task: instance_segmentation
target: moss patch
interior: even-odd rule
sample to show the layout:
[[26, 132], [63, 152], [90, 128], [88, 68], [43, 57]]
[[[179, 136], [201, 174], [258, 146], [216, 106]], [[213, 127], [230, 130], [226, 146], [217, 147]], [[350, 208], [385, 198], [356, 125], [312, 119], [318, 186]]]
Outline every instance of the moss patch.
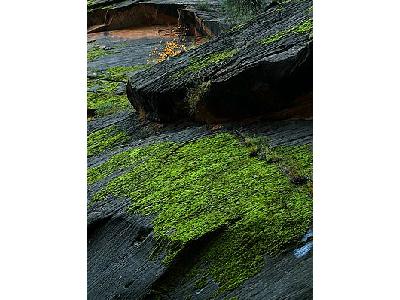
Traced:
[[286, 29], [269, 36], [261, 40], [261, 43], [265, 45], [269, 45], [282, 39], [290, 34], [306, 34], [312, 31], [313, 25], [313, 21], [312, 19], [308, 19], [291, 28]]
[[96, 79], [88, 79], [87, 82], [88, 91], [87, 96], [87, 105], [88, 109], [95, 110], [95, 117], [102, 117], [132, 108], [125, 93], [122, 95], [118, 94], [119, 90], [123, 89], [130, 73], [146, 68], [150, 65], [136, 65], [134, 66], [118, 66], [109, 68], [104, 71], [98, 71]]
[[141, 148], [137, 148], [118, 154], [103, 164], [88, 171], [88, 182], [93, 183], [118, 171], [125, 170], [122, 175], [111, 180], [93, 197], [91, 201], [101, 201], [111, 194], [117, 198], [131, 198], [130, 211], [146, 215], [155, 214], [154, 229], [156, 238], [165, 241], [167, 256], [164, 263], [170, 263], [188, 242], [199, 239], [218, 229], [225, 228], [222, 234], [208, 244], [201, 255], [201, 261], [206, 263], [209, 274], [219, 285], [221, 291], [230, 290], [258, 272], [263, 267], [263, 254], [277, 254], [304, 234], [312, 223], [312, 199], [307, 185], [293, 183], [288, 175], [281, 169], [286, 163], [308, 173], [311, 168], [312, 154], [308, 146], [279, 147], [274, 154], [282, 159], [278, 161], [270, 161], [256, 157], [250, 143], [244, 144], [236, 137], [226, 132], [209, 137], [205, 137], [189, 144], [163, 143]]
[[126, 96], [126, 95], [105, 94], [103, 93], [88, 93], [87, 105], [88, 109], [95, 109], [95, 117], [102, 117], [113, 114], [120, 111], [126, 110], [131, 108], [131, 106]]
[[198, 59], [197, 58], [190, 61], [188, 66], [181, 71], [175, 74], [173, 78], [179, 78], [187, 74], [195, 73], [199, 72], [205, 68], [210, 66], [216, 64], [233, 57], [238, 53], [238, 49], [231, 49], [233, 50], [228, 50], [215, 53], [209, 55], [204, 58]]
[[309, 19], [301, 23], [297, 26], [292, 29], [294, 33], [302, 34], [309, 33], [313, 28], [313, 20], [311, 19]]
[[97, 45], [94, 45], [96, 46], [92, 46], [89, 50], [88, 48], [87, 54], [87, 58], [88, 62], [90, 62], [98, 59], [99, 58], [108, 54], [110, 54], [110, 52], [104, 49]]
[[189, 89], [187, 93], [186, 100], [188, 104], [190, 113], [192, 114], [195, 112], [197, 105], [208, 91], [210, 87], [211, 83], [210, 81], [205, 81], [207, 82], [202, 82], [193, 88]]
[[87, 153], [88, 157], [89, 157], [101, 154], [104, 150], [109, 150], [128, 141], [130, 137], [126, 133], [120, 130], [115, 126], [110, 126], [90, 134], [87, 139]]
[[100, 76], [101, 79], [115, 81], [123, 82], [127, 82], [129, 74], [139, 70], [142, 70], [147, 68], [151, 65], [135, 65], [133, 66], [117, 66], [109, 68]]

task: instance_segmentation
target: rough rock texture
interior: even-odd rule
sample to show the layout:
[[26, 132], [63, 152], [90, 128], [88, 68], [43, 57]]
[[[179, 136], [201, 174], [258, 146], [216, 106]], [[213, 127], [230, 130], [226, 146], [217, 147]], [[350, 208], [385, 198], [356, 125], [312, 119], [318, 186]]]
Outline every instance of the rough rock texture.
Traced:
[[161, 63], [130, 78], [127, 87], [127, 95], [134, 108], [151, 120], [168, 121], [191, 117], [205, 121], [237, 118], [279, 110], [287, 106], [297, 98], [310, 92], [312, 88], [312, 1], [292, 1], [285, 4], [274, 6], [247, 24], [233, 29], [202, 45], [195, 49]]
[[[252, 118], [239, 121], [232, 120], [215, 126], [196, 123], [189, 120], [163, 124], [141, 119], [136, 111], [126, 107], [103, 116], [96, 116], [88, 120], [88, 136], [113, 127], [125, 134], [125, 138], [101, 152], [88, 158], [88, 169], [101, 165], [117, 154], [129, 149], [166, 142], [189, 143], [220, 132], [227, 132], [237, 135], [253, 135], [265, 137], [271, 147], [281, 146], [312, 145], [312, 119], [281, 120], [290, 117], [310, 117], [310, 76], [311, 38], [308, 34], [289, 32], [282, 36], [274, 34], [294, 27], [310, 18], [310, 1], [299, 2], [292, 0], [292, 3], [276, 6], [257, 19], [245, 25], [238, 27], [205, 45], [178, 57], [159, 64], [145, 71], [136, 71], [131, 79], [128, 88], [129, 95], [142, 95], [135, 108], [142, 111], [152, 120], [172, 120], [176, 118], [209, 117], [213, 119], [240, 117], [260, 111], [264, 106], [257, 106], [258, 101], [265, 101], [264, 96], [276, 92], [278, 101], [277, 109], [289, 105], [286, 109], [266, 118]], [[163, 253], [158, 250], [165, 245], [155, 238], [154, 221], [156, 215], [144, 216], [127, 212], [132, 200], [109, 197], [104, 201], [90, 202], [95, 193], [126, 170], [121, 168], [105, 178], [88, 186], [87, 294], [89, 299], [301, 299], [312, 299], [312, 234], [307, 233], [299, 243], [290, 246], [278, 256], [264, 256], [265, 265], [259, 273], [243, 282], [235, 289], [217, 294], [218, 286], [210, 277], [200, 287], [198, 283], [201, 278], [188, 276], [199, 250], [220, 233], [217, 229], [211, 235], [187, 245], [181, 255], [169, 266], [163, 262]], [[89, 4], [88, 22], [94, 20], [92, 32], [135, 26], [154, 25], [153, 19], [163, 25], [177, 25], [177, 15], [198, 34], [220, 34], [225, 27], [224, 20], [218, 9], [220, 1], [206, 1], [212, 4], [211, 9], [204, 10], [200, 0], [175, 1], [93, 0]], [[159, 37], [116, 38], [106, 33], [88, 42], [89, 50], [99, 47], [102, 54], [88, 62], [88, 83], [99, 80], [106, 87], [115, 80], [99, 76], [113, 67], [129, 67], [146, 64], [149, 52], [161, 41]], [[218, 106], [207, 105], [207, 113], [186, 106], [187, 94], [200, 103], [219, 103]], [[117, 87], [107, 92], [113, 95], [124, 95], [126, 81], [116, 81]], [[106, 93], [90, 83], [88, 94]], [[144, 12], [148, 12], [147, 17], [136, 23], [129, 23], [133, 16], [145, 16]], [[194, 61], [193, 72], [182, 71]], [[107, 25], [104, 21], [106, 16], [115, 18]], [[206, 58], [206, 67], [196, 58]], [[161, 12], [162, 18], [156, 19], [155, 11]], [[261, 38], [265, 44], [255, 44]], [[292, 103], [300, 104], [294, 110]], [[243, 109], [243, 103], [250, 111]], [[306, 97], [296, 97], [305, 93]], [[274, 41], [267, 40], [272, 36]]]
[[[195, 260], [198, 251], [207, 240], [188, 246], [185, 253], [171, 266], [167, 268], [162, 262], [162, 257], [152, 256], [162, 244], [154, 238], [152, 218], [134, 215], [127, 212], [130, 201], [109, 197], [107, 201], [94, 203], [88, 207], [88, 299], [186, 299], [190, 294], [192, 299], [229, 299], [235, 296], [241, 299], [312, 299], [312, 251], [306, 251], [303, 255], [296, 257], [293, 249], [277, 257], [265, 257], [266, 265], [259, 274], [249, 279], [235, 290], [221, 294], [214, 294], [219, 287], [210, 279], [202, 288], [197, 287], [198, 277], [183, 276], [190, 271], [191, 262]], [[191, 124], [169, 125], [156, 131], [132, 118], [126, 117], [115, 122], [122, 128], [131, 127], [131, 132], [142, 132], [140, 136], [134, 134], [132, 143], [90, 160], [88, 166], [95, 166], [107, 160], [111, 155], [139, 145], [153, 144], [162, 141], [170, 141], [183, 142], [197, 139], [209, 134], [216, 133], [205, 126]], [[273, 122], [259, 120], [249, 123], [235, 123], [225, 124], [221, 130], [243, 134], [249, 133], [267, 137], [272, 146], [310, 144], [312, 140], [312, 120], [292, 120]], [[88, 199], [100, 188], [108, 182], [110, 178], [89, 186]], [[183, 273], [178, 277], [174, 271], [176, 267]]]
[[88, 8], [89, 10], [87, 24], [89, 31], [93, 32], [97, 31], [112, 30], [134, 26], [165, 25], [173, 25], [180, 24], [186, 26], [192, 34], [200, 33], [198, 34], [214, 35], [229, 27], [220, 9], [220, 0], [215, 0], [209, 1], [204, 5], [204, 1], [198, 0], [179, 1], [173, 0], [150, 0], [146, 1], [134, 0], [94, 0], [89, 3]]

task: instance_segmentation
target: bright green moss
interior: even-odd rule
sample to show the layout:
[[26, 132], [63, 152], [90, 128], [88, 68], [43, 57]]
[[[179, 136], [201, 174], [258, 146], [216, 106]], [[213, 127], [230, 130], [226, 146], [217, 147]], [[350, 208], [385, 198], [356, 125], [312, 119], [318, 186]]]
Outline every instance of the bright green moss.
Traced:
[[88, 89], [96, 89], [96, 92], [103, 93], [116, 93], [122, 84], [121, 82], [110, 81], [99, 78], [100, 79], [88, 79], [87, 81], [87, 85]]
[[110, 53], [105, 50], [106, 49], [101, 48], [98, 46], [94, 46], [89, 49], [88, 48], [87, 55], [87, 61], [90, 62], [95, 60], [99, 58], [108, 54]]
[[[142, 165], [151, 165], [154, 161], [158, 160], [162, 160], [164, 156], [167, 156], [175, 150], [179, 145], [172, 143], [162, 143], [140, 148], [134, 148], [116, 155], [111, 158], [104, 163], [97, 167], [91, 168], [88, 171], [88, 183], [91, 184], [100, 180], [101, 180], [118, 171], [127, 170], [134, 166], [138, 167]], [[93, 201], [100, 200], [101, 196], [102, 195], [98, 194]]]
[[129, 140], [129, 136], [124, 132], [120, 130], [115, 126], [110, 126], [90, 134], [87, 139], [87, 153], [88, 157], [89, 157], [101, 154], [103, 151], [111, 149], [116, 146], [124, 143]]
[[312, 19], [307, 19], [309, 20], [304, 21], [297, 25], [291, 28], [283, 30], [265, 38], [261, 40], [261, 43], [265, 45], [269, 45], [282, 39], [290, 34], [305, 34], [311, 31], [312, 31], [313, 22]]
[[[290, 244], [297, 241], [308, 229], [312, 221], [312, 200], [307, 184], [295, 184], [284, 170], [284, 166], [291, 165], [308, 174], [311, 169], [312, 154], [308, 146], [278, 147], [275, 155], [279, 160], [260, 159], [259, 152], [263, 145], [256, 149], [249, 142], [244, 144], [231, 134], [223, 133], [185, 144], [165, 143], [129, 150], [113, 157], [102, 165], [88, 170], [88, 182], [92, 183], [105, 178], [114, 173], [123, 170], [123, 174], [111, 180], [93, 197], [92, 201], [101, 201], [111, 194], [117, 198], [130, 198], [132, 202], [129, 211], [146, 215], [155, 215], [154, 230], [156, 238], [163, 240], [167, 254], [165, 263], [170, 263], [188, 242], [204, 237], [218, 229], [223, 229], [223, 233], [211, 241], [201, 254], [200, 261], [208, 265], [206, 272], [218, 283], [221, 291], [234, 288], [248, 278], [256, 274], [263, 267], [263, 254], [277, 254]], [[204, 274], [204, 270], [194, 268], [194, 272]], [[266, 147], [270, 156], [276, 150]]]
[[270, 36], [262, 40], [262, 42], [264, 45], [268, 45], [277, 41], [278, 41], [287, 35], [288, 32], [286, 31], [280, 31], [282, 32], [277, 32], [277, 33]]
[[122, 66], [112, 67], [104, 71], [96, 72], [97, 76], [96, 79], [87, 79], [87, 86], [89, 91], [87, 94], [88, 100], [87, 105], [88, 109], [94, 109], [96, 117], [102, 117], [131, 108], [131, 106], [126, 95], [119, 95], [118, 93], [121, 88], [124, 88], [129, 73], [146, 68], [148, 65], [139, 65], [135, 66], [125, 67]]
[[117, 112], [129, 109], [131, 106], [126, 96], [126, 95], [105, 94], [103, 93], [94, 93], [88, 92], [87, 105], [88, 109], [95, 109], [95, 117], [101, 117], [113, 114]]
[[238, 49], [234, 49], [232, 50], [228, 50], [211, 54], [201, 59], [195, 59], [191, 60], [188, 66], [181, 71], [175, 74], [174, 77], [175, 79], [183, 76], [190, 73], [196, 73], [211, 65], [213, 65], [233, 57], [238, 53]]
[[308, 19], [292, 29], [293, 31], [294, 32], [300, 34], [304, 34], [309, 32], [312, 31], [313, 27], [313, 21], [312, 19]]
[[147, 68], [151, 65], [136, 65], [134, 66], [117, 66], [109, 68], [104, 72], [101, 77], [106, 80], [118, 81], [123, 82], [127, 82], [128, 76], [130, 73]]

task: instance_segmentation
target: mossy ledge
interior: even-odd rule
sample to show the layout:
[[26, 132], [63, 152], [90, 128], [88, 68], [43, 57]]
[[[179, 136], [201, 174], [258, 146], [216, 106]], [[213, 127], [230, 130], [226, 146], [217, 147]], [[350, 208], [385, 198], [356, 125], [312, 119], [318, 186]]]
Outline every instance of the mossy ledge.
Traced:
[[119, 66], [111, 67], [103, 71], [98, 71], [95, 78], [91, 78], [87, 80], [88, 93], [87, 94], [87, 105], [88, 111], [94, 111], [94, 117], [102, 117], [126, 110], [132, 110], [131, 106], [125, 94], [118, 94], [118, 90], [123, 89], [127, 80], [129, 74], [149, 67], [151, 65], [137, 65], [133, 66]]
[[[294, 183], [285, 171], [289, 167], [299, 171], [310, 181], [312, 165], [312, 154], [310, 146], [284, 146], [274, 149], [268, 148], [268, 157], [263, 154], [262, 147], [255, 146], [253, 140], [243, 140], [229, 133], [221, 133], [184, 144], [167, 142], [136, 148], [117, 154], [104, 163], [88, 170], [88, 183], [92, 184], [118, 171], [123, 171], [121, 176], [111, 179], [90, 201], [103, 201], [111, 194], [116, 198], [131, 198], [130, 212], [145, 215], [155, 215], [154, 224], [155, 237], [164, 243], [167, 256], [164, 261], [168, 266], [189, 242], [199, 239], [218, 229], [223, 229], [222, 234], [208, 244], [201, 254], [201, 259], [207, 266], [207, 274], [218, 283], [220, 291], [230, 290], [240, 285], [243, 281], [259, 272], [263, 266], [265, 254], [276, 255], [283, 251], [291, 244], [296, 242], [307, 230], [312, 222], [312, 200], [309, 186], [306, 182]], [[194, 266], [193, 272], [204, 272]], [[269, 157], [279, 157], [279, 159], [267, 159]]]
[[107, 150], [109, 150], [128, 141], [130, 137], [123, 131], [119, 130], [116, 126], [113, 125], [94, 132], [89, 135], [87, 139], [87, 156], [89, 157], [93, 156], [98, 155]]
[[280, 31], [261, 40], [261, 43], [265, 45], [269, 45], [280, 40], [286, 36], [290, 34], [306, 34], [312, 32], [313, 26], [313, 21], [310, 17], [310, 19], [304, 21], [293, 27]]

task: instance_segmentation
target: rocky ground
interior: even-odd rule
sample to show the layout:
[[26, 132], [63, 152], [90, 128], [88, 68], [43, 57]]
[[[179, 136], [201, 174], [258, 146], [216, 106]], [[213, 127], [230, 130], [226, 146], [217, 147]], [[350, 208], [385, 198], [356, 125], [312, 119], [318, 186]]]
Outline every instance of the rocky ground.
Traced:
[[[308, 1], [267, 1], [254, 18], [234, 19], [221, 1], [128, 1], [93, 0], [88, 3], [88, 281], [88, 299], [312, 299], [312, 3]], [[185, 52], [160, 62], [156, 60], [168, 41], [185, 46]]]

